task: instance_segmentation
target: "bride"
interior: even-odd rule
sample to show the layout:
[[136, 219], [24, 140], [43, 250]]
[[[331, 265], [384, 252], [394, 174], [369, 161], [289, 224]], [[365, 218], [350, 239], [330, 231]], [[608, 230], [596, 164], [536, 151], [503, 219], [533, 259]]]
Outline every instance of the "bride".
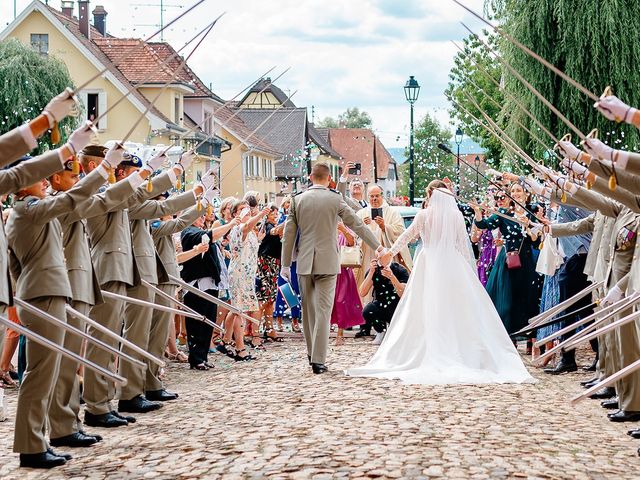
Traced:
[[413, 271], [382, 343], [376, 353], [365, 366], [347, 370], [346, 374], [351, 376], [399, 379], [408, 384], [458, 384], [521, 383], [534, 381], [524, 366], [497, 313], [490, 298], [477, 277], [473, 253], [463, 218], [451, 193], [445, 188], [431, 189], [427, 208], [418, 212], [412, 224], [396, 241], [390, 250], [384, 250], [380, 255], [379, 261], [385, 265], [405, 246], [419, 235], [423, 243], [423, 248], [417, 257]]

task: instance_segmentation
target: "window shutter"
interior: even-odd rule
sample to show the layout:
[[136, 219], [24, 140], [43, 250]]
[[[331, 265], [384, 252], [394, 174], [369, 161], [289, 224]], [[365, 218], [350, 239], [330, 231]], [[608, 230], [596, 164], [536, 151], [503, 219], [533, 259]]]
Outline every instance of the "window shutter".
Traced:
[[[107, 92], [98, 92], [98, 99], [99, 103], [98, 110], [99, 115], [107, 111]], [[108, 115], [100, 119], [98, 127], [99, 130], [107, 130], [107, 119]]]
[[83, 107], [83, 110], [82, 115], [85, 120], [88, 118], [88, 94], [86, 91], [82, 90], [83, 91], [80, 91], [78, 95]]

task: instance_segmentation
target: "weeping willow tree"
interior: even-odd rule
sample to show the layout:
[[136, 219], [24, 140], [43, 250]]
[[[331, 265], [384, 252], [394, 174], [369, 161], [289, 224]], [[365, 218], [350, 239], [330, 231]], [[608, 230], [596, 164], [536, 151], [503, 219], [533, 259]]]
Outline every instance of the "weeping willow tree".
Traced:
[[[73, 83], [65, 64], [52, 56], [42, 55], [15, 39], [8, 39], [0, 42], [0, 133], [4, 133], [36, 117], [48, 103], [50, 99], [68, 87], [72, 87]], [[77, 123], [76, 119], [68, 117], [60, 125], [62, 143], [66, 140], [67, 136]], [[40, 153], [52, 148], [49, 135], [45, 135], [40, 139], [37, 151], [31, 153]]]
[[[475, 104], [486, 114], [502, 127], [504, 123], [502, 107], [503, 101], [503, 94], [499, 87], [501, 72], [499, 64], [490, 58], [489, 54], [475, 37], [469, 36], [463, 40], [461, 47], [465, 52], [458, 52], [454, 58], [454, 64], [449, 75], [450, 81], [444, 94], [453, 99], [457, 105], [453, 105], [450, 114], [470, 137], [478, 141], [483, 148], [487, 150], [486, 157], [488, 162], [494, 166], [498, 167], [503, 153], [502, 145], [494, 136], [476, 122], [471, 115], [480, 120], [484, 122], [484, 118]], [[489, 37], [490, 44], [495, 44], [495, 37]], [[471, 116], [464, 112], [463, 108], [470, 112]]]
[[[640, 29], [640, 2], [635, 0], [538, 0], [534, 2], [518, 0], [487, 0], [484, 7], [499, 20], [503, 29], [598, 96], [609, 85], [624, 102], [640, 107], [640, 44], [637, 33]], [[616, 125], [597, 112], [589, 98], [538, 62], [504, 39], [499, 40], [499, 50], [503, 57], [546, 98], [585, 134], [598, 127], [601, 140], [617, 148], [638, 150], [640, 138], [636, 129], [625, 125]], [[577, 136], [513, 76], [503, 68], [503, 86], [517, 98], [558, 138], [570, 131], [576, 143]], [[540, 137], [552, 143], [508, 98], [504, 100], [504, 110], [513, 112], [507, 122], [507, 131], [518, 143], [531, 151], [540, 159], [545, 152], [516, 121], [517, 119]]]

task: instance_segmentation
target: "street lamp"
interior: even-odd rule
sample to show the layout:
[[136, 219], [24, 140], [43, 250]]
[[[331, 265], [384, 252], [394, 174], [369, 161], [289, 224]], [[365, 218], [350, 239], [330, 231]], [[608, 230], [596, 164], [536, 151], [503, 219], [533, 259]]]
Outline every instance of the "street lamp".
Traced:
[[417, 100], [419, 95], [420, 86], [412, 74], [404, 87], [405, 96], [410, 105], [410, 129], [409, 152], [409, 166], [410, 170], [409, 175], [409, 192], [410, 206], [414, 206], [414, 189], [415, 185], [414, 154], [414, 104]]
[[461, 128], [462, 127], [458, 127], [455, 133], [455, 142], [457, 145], [456, 173], [456, 194], [459, 194], [460, 190], [460, 146], [462, 142], [463, 138], [463, 132]]
[[474, 160], [476, 171], [476, 196], [478, 196], [479, 188], [479, 170], [481, 162], [479, 155], [476, 155], [476, 156]]

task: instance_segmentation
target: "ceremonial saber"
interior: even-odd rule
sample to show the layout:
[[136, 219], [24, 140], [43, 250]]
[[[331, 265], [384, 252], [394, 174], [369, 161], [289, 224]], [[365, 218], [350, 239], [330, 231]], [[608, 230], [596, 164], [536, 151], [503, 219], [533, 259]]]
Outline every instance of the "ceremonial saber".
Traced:
[[197, 312], [186, 305], [180, 302], [165, 292], [143, 279], [141, 279], [142, 284], [157, 294], [170, 301], [181, 308], [184, 312], [188, 312], [197, 315], [202, 316], [201, 322], [202, 321], [213, 327], [219, 329], [223, 333], [225, 333], [225, 329], [219, 325], [203, 316]]
[[529, 329], [569, 307], [604, 284], [604, 281], [600, 281], [592, 284], [568, 299], [549, 309], [535, 316], [530, 319], [528, 327], [515, 333], [524, 333]]
[[161, 367], [165, 367], [165, 362], [162, 360], [152, 355], [148, 352], [125, 338], [118, 335], [102, 325], [68, 305], [66, 305], [66, 310], [68, 314], [82, 321], [88, 325], [105, 334], [109, 337], [117, 341], [123, 345], [131, 349], [131, 350]]
[[[539, 324], [528, 329], [523, 333], [530, 334], [536, 332], [542, 328], [562, 322], [586, 310], [591, 309], [598, 305], [598, 302], [593, 302], [561, 316], [557, 317], [552, 320], [548, 322]], [[516, 336], [516, 334], [510, 334], [510, 336]]]
[[571, 400], [571, 404], [574, 405], [593, 394], [602, 388], [610, 386], [614, 384], [623, 378], [631, 374], [640, 369], [640, 358], [634, 362], [628, 365], [617, 372], [606, 378], [587, 390], [583, 393], [575, 397]]
[[477, 68], [488, 78], [513, 102], [545, 133], [557, 144], [559, 141], [556, 136], [551, 133], [527, 108], [523, 106], [521, 102], [512, 94], [507, 89], [502, 87], [498, 81], [478, 62], [473, 59], [471, 55], [467, 54], [457, 43], [452, 41], [452, 42], [472, 63]]
[[584, 337], [577, 340], [568, 344], [566, 348], [574, 348], [580, 343], [594, 339], [612, 331], [626, 324], [637, 320], [640, 316], [640, 311], [637, 311], [612, 323], [594, 331], [590, 333]]
[[194, 287], [193, 287], [179, 278], [169, 274], [169, 278], [176, 283], [189, 292], [215, 304], [223, 307], [235, 314], [259, 326], [259, 321], [249, 316], [236, 307]]
[[[101, 113], [95, 121], [96, 124], [99, 124], [99, 121], [130, 95], [142, 85], [146, 84], [156, 73], [160, 71], [166, 66], [168, 66], [169, 62], [179, 57], [179, 53], [183, 50], [204, 32], [209, 29], [211, 24], [209, 24], [201, 30], [181, 47], [172, 54], [163, 60], [161, 64], [156, 66], [144, 79], [136, 83], [136, 85], [132, 85], [128, 88], [126, 93], [120, 96], [120, 98], [108, 108], [105, 112]], [[197, 47], [193, 50], [197, 49]]]
[[[178, 66], [172, 73], [169, 79], [160, 89], [154, 98], [148, 104], [128, 132], [120, 142], [123, 145], [130, 136], [131, 136], [139, 124], [145, 117], [171, 83], [175, 80], [185, 67], [188, 60], [191, 57], [206, 38], [217, 22], [225, 13], [224, 12], [219, 16], [205, 28], [205, 33], [187, 57], [184, 58]], [[184, 138], [182, 135], [179, 140]], [[170, 147], [162, 154], [167, 152]]]
[[600, 98], [565, 73], [521, 43], [509, 34], [491, 23], [481, 15], [477, 13], [457, 0], [453, 0], [454, 2], [493, 29], [498, 34], [503, 37], [530, 56], [555, 73], [591, 99], [596, 102], [600, 100]]
[[610, 305], [602, 308], [582, 319], [563, 328], [536, 342], [534, 346], [539, 346], [543, 345], [557, 337], [564, 335], [564, 334], [574, 330], [580, 326], [585, 324], [600, 317], [598, 321], [602, 319], [606, 319], [618, 312], [620, 307], [625, 308], [631, 304], [632, 297], [628, 297]]
[[529, 225], [514, 217], [509, 216], [501, 213], [502, 212], [492, 210], [492, 207], [485, 207], [475, 202], [466, 199], [451, 192], [447, 190], [440, 189], [441, 192], [451, 196], [462, 203], [477, 207], [483, 210], [500, 217], [513, 222], [519, 224], [524, 227], [529, 227]]
[[581, 140], [585, 140], [586, 136], [564, 115], [519, 73], [505, 59], [497, 53], [483, 40], [468, 27], [463, 23], [461, 22], [464, 27], [491, 53], [532, 93], [556, 115], [566, 125], [577, 134]]
[[65, 357], [82, 365], [87, 368], [119, 385], [123, 386], [127, 384], [127, 379], [116, 374], [96, 364], [73, 352], [62, 347], [56, 343], [34, 332], [20, 324], [13, 322], [0, 314], [0, 323], [8, 328], [45, 347], [56, 352]]
[[597, 325], [623, 310], [631, 306], [633, 302], [629, 302], [595, 321], [594, 323], [586, 327], [581, 331], [576, 333], [567, 339], [561, 342], [557, 345], [538, 358], [535, 362], [541, 362], [552, 355], [561, 350], [565, 350], [567, 345], [583, 337], [598, 326]]
[[[124, 57], [116, 62], [110, 62], [112, 67], [116, 67], [121, 63], [131, 57], [145, 46], [147, 42], [172, 25], [205, 1], [206, 0], [199, 0], [199, 1], [158, 30], [150, 36], [143, 40]], [[105, 67], [92, 77], [76, 88], [73, 92], [75, 94], [83, 89], [93, 81], [109, 71], [109, 67]]]
[[14, 301], [18, 307], [23, 308], [42, 319], [47, 321], [79, 336], [94, 344], [102, 349], [107, 351], [116, 356], [131, 363], [142, 367], [146, 367], [146, 364], [124, 353], [102, 341], [93, 337], [85, 332], [71, 325], [70, 325], [45, 311], [39, 309], [21, 299], [14, 297]]
[[121, 301], [157, 310], [163, 311], [196, 319], [201, 320], [204, 318], [201, 314], [196, 315], [191, 313], [165, 306], [126, 296], [103, 290], [101, 292], [103, 297]]

